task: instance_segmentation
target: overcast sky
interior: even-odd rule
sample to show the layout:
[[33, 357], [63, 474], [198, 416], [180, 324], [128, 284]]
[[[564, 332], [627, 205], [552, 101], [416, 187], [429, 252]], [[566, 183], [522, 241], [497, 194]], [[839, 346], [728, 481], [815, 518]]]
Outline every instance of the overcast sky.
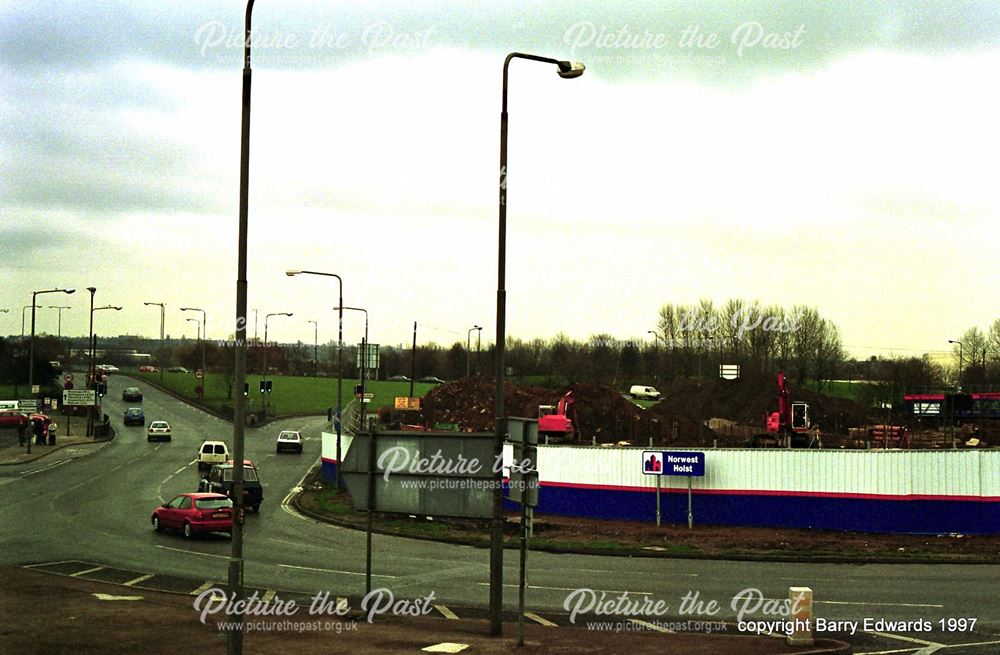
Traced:
[[[546, 64], [517, 61], [510, 66], [508, 187], [507, 332], [521, 338], [606, 334], [647, 339], [662, 304], [741, 298], [769, 304], [813, 306], [841, 328], [844, 344], [856, 355], [944, 350], [970, 326], [986, 329], [1000, 314], [996, 284], [1000, 276], [1000, 188], [996, 153], [1000, 152], [1000, 3], [994, 2], [352, 2], [258, 0], [254, 12], [248, 304], [259, 311], [258, 335], [268, 312], [295, 312], [269, 321], [269, 339], [312, 342], [314, 319], [322, 342], [336, 339], [336, 280], [283, 275], [286, 268], [329, 271], [343, 276], [345, 304], [368, 308], [374, 343], [409, 343], [414, 320], [420, 323], [419, 341], [463, 342], [470, 327], [482, 324], [484, 342], [493, 341], [496, 315], [497, 197], [501, 71], [505, 53], [517, 51], [582, 61], [588, 70], [582, 78], [564, 81]], [[86, 334], [90, 285], [99, 304], [123, 305], [124, 311], [97, 314], [98, 333], [158, 335], [159, 311], [142, 302], [166, 302], [169, 335], [195, 334], [182, 305], [207, 309], [209, 339], [234, 333], [243, 2], [0, 2], [0, 309], [0, 334], [20, 334], [22, 313], [34, 290], [75, 286], [77, 294], [39, 296], [38, 330], [53, 333], [63, 304], [63, 334]], [[344, 340], [360, 340], [364, 318], [347, 314]]]

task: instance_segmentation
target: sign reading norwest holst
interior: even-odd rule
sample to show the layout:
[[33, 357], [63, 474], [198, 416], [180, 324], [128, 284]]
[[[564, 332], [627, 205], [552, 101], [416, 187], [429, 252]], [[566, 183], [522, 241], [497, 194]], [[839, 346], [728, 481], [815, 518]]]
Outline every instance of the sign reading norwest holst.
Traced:
[[667, 475], [697, 477], [705, 476], [705, 452], [665, 451], [643, 451], [643, 473], [651, 475]]

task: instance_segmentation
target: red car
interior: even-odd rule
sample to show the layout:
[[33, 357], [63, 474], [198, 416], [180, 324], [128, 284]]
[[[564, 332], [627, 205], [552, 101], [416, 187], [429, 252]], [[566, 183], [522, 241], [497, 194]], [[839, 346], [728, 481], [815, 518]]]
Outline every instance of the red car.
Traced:
[[165, 528], [180, 530], [189, 538], [196, 532], [227, 532], [231, 537], [233, 528], [233, 503], [227, 496], [215, 493], [185, 493], [177, 496], [168, 502], [154, 510], [151, 519], [154, 531], [159, 531]]

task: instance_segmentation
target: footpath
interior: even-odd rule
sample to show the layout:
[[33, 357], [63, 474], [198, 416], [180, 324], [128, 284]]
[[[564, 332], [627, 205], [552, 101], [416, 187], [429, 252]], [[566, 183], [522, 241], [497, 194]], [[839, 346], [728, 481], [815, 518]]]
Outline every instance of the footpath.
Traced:
[[31, 445], [31, 454], [27, 453], [27, 447], [18, 443], [17, 429], [9, 428], [0, 429], [0, 466], [22, 464], [36, 460], [68, 447], [86, 444], [102, 444], [110, 439], [103, 437], [97, 439], [86, 436], [86, 419], [82, 417], [73, 417], [67, 422], [67, 416], [57, 415], [52, 416], [57, 425], [54, 445], [49, 445], [48, 441], [43, 445], [33, 441]]

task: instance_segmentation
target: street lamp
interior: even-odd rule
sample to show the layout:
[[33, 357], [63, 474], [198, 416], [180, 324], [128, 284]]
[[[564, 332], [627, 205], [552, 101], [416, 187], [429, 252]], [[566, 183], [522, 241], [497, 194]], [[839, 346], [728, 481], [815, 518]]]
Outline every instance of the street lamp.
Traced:
[[61, 316], [62, 310], [71, 309], [71, 306], [48, 306], [48, 308], [58, 309], [58, 323], [57, 334], [59, 339], [61, 339]]
[[[196, 340], [203, 346], [204, 343], [201, 336], [201, 332], [202, 324], [200, 319], [196, 318], [187, 318], [186, 321], [192, 322], [196, 322]], [[202, 346], [202, 359], [203, 363], [201, 371], [202, 371], [202, 379], [199, 386], [203, 385], [204, 375], [204, 350]], [[196, 393], [197, 395], [197, 388]]]
[[180, 311], [196, 311], [202, 313], [202, 319], [200, 323], [201, 349], [201, 368], [203, 376], [207, 373], [206, 367], [205, 346], [207, 323], [207, 314], [204, 309], [187, 307], [182, 307]]
[[[267, 343], [268, 339], [267, 335], [268, 325], [268, 321], [271, 316], [283, 316], [290, 317], [294, 315], [289, 312], [281, 312], [277, 313], [270, 313], [266, 315], [264, 324], [265, 326], [263, 347], [264, 351], [263, 355], [264, 359], [264, 379], [269, 380], [267, 357]], [[270, 403], [269, 400], [269, 396], [266, 396], [264, 400], [266, 401], [265, 410], [265, 417], [267, 416]]]
[[306, 322], [313, 324], [314, 328], [314, 347], [313, 370], [313, 377], [315, 378], [317, 374], [318, 348], [318, 321], [310, 320]]
[[[335, 469], [335, 485], [337, 489], [341, 490], [341, 479], [340, 472], [342, 463], [341, 438], [342, 431], [341, 424], [342, 400], [342, 361], [343, 339], [343, 309], [340, 309], [338, 315], [338, 344], [337, 367], [337, 409], [335, 417], [336, 445], [336, 451], [337, 465]], [[338, 274], [314, 271], [292, 270], [287, 270], [286, 275], [291, 277], [302, 274], [316, 275], [336, 278], [338, 282], [338, 307], [343, 308], [342, 279]]]
[[658, 383], [659, 359], [659, 334], [655, 331], [649, 329], [646, 333], [654, 335], [654, 348], [655, 352], [654, 361], [654, 383]]
[[958, 375], [958, 390], [961, 391], [962, 381], [962, 372], [964, 367], [963, 354], [963, 344], [961, 340], [949, 340], [948, 343], [951, 344], [955, 344], [959, 345], [959, 355], [960, 359]]
[[[475, 325], [467, 331], [467, 372], [466, 377], [470, 377], [471, 373], [471, 331], [479, 331], [480, 337], [481, 335], [482, 326]], [[478, 346], [477, 348], [477, 360], [478, 358]], [[477, 374], [478, 372], [478, 366], [477, 368]]]
[[[515, 57], [557, 65], [559, 77], [571, 79], [582, 75], [585, 69], [583, 63], [574, 63], [522, 53], [510, 53], [504, 60], [502, 82], [502, 104], [500, 134], [499, 234], [498, 241], [498, 270], [496, 348], [495, 434], [494, 453], [495, 461], [501, 460], [506, 429], [504, 402], [505, 360], [505, 280], [507, 165], [508, 116], [508, 70], [511, 62]], [[494, 489], [490, 547], [490, 631], [492, 635], [500, 635], [502, 631], [503, 531], [503, 508], [502, 471], [497, 471]]]
[[[162, 354], [164, 347], [165, 333], [164, 329], [165, 325], [165, 303], [159, 302], [144, 302], [144, 306], [159, 306], [161, 318], [160, 325], [160, 351]], [[160, 383], [163, 384], [163, 364], [159, 357], [156, 359], [160, 369]]]
[[[37, 295], [49, 293], [58, 293], [73, 294], [76, 289], [53, 289], [49, 290], [36, 291], [32, 293], [32, 302], [31, 307], [32, 311], [31, 330], [31, 338], [29, 346], [29, 391], [33, 397], [35, 392], [33, 382], [34, 361], [33, 357], [34, 353], [33, 345], [34, 345], [36, 314], [35, 309], [37, 306]], [[30, 434], [27, 443], [27, 454], [31, 454], [31, 445], [32, 439]], [[37, 412], [37, 400], [35, 410]]]
[[[33, 305], [25, 305], [22, 310], [22, 329], [21, 336], [22, 342], [26, 334], [26, 324], [27, 310], [32, 309]], [[34, 307], [40, 308], [40, 306], [34, 305]]]

